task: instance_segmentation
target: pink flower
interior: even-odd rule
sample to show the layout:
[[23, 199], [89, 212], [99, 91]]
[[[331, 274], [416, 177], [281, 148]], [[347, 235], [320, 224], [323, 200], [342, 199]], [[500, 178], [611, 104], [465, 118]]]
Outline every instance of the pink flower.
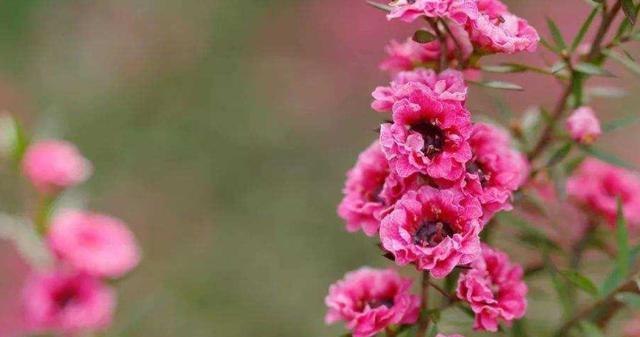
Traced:
[[391, 11], [387, 16], [388, 20], [399, 19], [406, 22], [411, 22], [420, 17], [439, 18], [449, 18], [459, 24], [464, 24], [470, 18], [477, 16], [477, 7], [474, 0], [396, 0], [392, 5]]
[[447, 100], [465, 102], [467, 95], [467, 86], [464, 81], [464, 77], [462, 73], [456, 70], [448, 69], [438, 74], [432, 69], [419, 68], [412, 71], [405, 71], [397, 73], [388, 87], [377, 87], [372, 94], [374, 101], [371, 106], [376, 111], [383, 112], [392, 110], [394, 104], [408, 95], [412, 90], [419, 90], [440, 100]]
[[599, 121], [594, 112], [590, 107], [581, 107], [576, 109], [567, 120], [566, 127], [571, 137], [577, 142], [584, 144], [591, 144], [600, 136], [602, 132]]
[[361, 229], [369, 236], [377, 234], [381, 219], [401, 196], [407, 188], [416, 185], [416, 179], [401, 178], [390, 172], [387, 160], [381, 150], [377, 140], [359, 155], [357, 163], [347, 174], [347, 180], [343, 189], [344, 197], [338, 208], [338, 215], [347, 222], [347, 231], [354, 232]]
[[439, 190], [429, 186], [425, 186], [416, 191], [409, 191], [398, 201], [393, 211], [382, 220], [380, 231], [380, 238], [384, 249], [393, 254], [396, 263], [401, 266], [414, 262], [419, 270], [428, 270], [435, 278], [442, 278], [449, 274], [456, 266], [468, 264], [477, 257], [480, 252], [480, 242], [479, 238], [480, 226], [478, 219], [482, 214], [480, 206], [475, 199], [465, 197], [461, 192], [451, 189]]
[[525, 156], [511, 148], [509, 136], [503, 131], [486, 123], [476, 123], [470, 140], [473, 155], [473, 159], [466, 163], [466, 176], [462, 183], [464, 191], [479, 200], [483, 207], [483, 222], [485, 223], [498, 211], [511, 209], [510, 200], [512, 193], [518, 189], [526, 180], [529, 170], [529, 166]]
[[607, 219], [612, 227], [615, 223], [618, 197], [621, 199], [624, 216], [632, 227], [640, 227], [640, 178], [634, 173], [619, 167], [614, 166], [592, 158], [587, 158], [567, 181], [567, 192], [570, 197], [581, 205], [601, 215]]
[[475, 314], [474, 330], [485, 330], [494, 332], [498, 330], [498, 319], [510, 324], [512, 320], [522, 318], [526, 312], [527, 304], [526, 296], [528, 289], [523, 280], [523, 271], [521, 266], [512, 264], [506, 254], [483, 244], [481, 256], [471, 264], [473, 268], [461, 274], [458, 284], [457, 297], [469, 303], [472, 310]]
[[493, 53], [513, 53], [523, 51], [527, 51], [531, 52], [535, 51], [540, 38], [536, 30], [523, 19], [516, 16], [507, 11], [507, 7], [498, 0], [486, 0], [478, 2], [479, 15], [468, 22], [467, 27], [472, 43], [486, 52]]
[[[379, 66], [380, 69], [392, 73], [411, 70], [417, 67], [435, 63], [440, 61], [440, 57], [441, 51], [440, 44], [437, 40], [422, 44], [415, 42], [412, 38], [408, 38], [405, 42], [399, 43], [394, 40], [386, 46], [385, 50], [388, 56]], [[473, 48], [468, 34], [463, 27], [452, 22], [449, 26], [454, 37], [460, 45], [463, 59], [467, 61], [473, 52]], [[447, 58], [450, 61], [456, 60], [457, 56], [455, 51], [457, 46], [454, 40], [451, 36], [447, 35], [447, 49], [448, 53]]]
[[345, 321], [348, 329], [352, 331], [353, 337], [367, 337], [372, 336], [381, 331], [391, 324], [414, 324], [418, 318], [420, 297], [410, 294], [412, 282], [411, 278], [403, 278], [394, 270], [380, 270], [364, 267], [360, 269], [346, 274], [345, 278], [332, 285], [325, 300], [328, 310], [325, 319], [328, 325], [340, 320]]
[[30, 181], [40, 193], [49, 194], [53, 194], [83, 182], [90, 176], [92, 169], [90, 162], [84, 158], [73, 144], [64, 141], [56, 140], [48, 140], [35, 143], [28, 148], [24, 156], [22, 163], [22, 169], [23, 173]]
[[[472, 156], [470, 147], [468, 143], [472, 128], [470, 113], [464, 107], [461, 102], [448, 100], [444, 101], [435, 97], [432, 89], [420, 82], [409, 82], [393, 93], [393, 124], [385, 124], [381, 126], [380, 138], [382, 149], [388, 159], [391, 169], [403, 178], [416, 173], [421, 173], [435, 179], [456, 180], [461, 177], [465, 170], [465, 164]], [[452, 93], [445, 89], [441, 95], [448, 95]]]
[[640, 316], [637, 316], [625, 324], [623, 331], [623, 336], [628, 337], [635, 337], [640, 336]]
[[98, 280], [85, 274], [69, 274], [61, 272], [52, 272], [45, 274], [35, 274], [28, 280], [24, 289], [25, 318], [30, 328], [37, 332], [59, 332], [67, 334], [73, 334], [82, 333], [104, 329], [110, 325], [116, 302], [113, 291]]
[[107, 277], [120, 277], [135, 267], [141, 258], [133, 235], [123, 222], [117, 219], [104, 215], [80, 211], [68, 210], [55, 217], [52, 223], [47, 237], [49, 245], [59, 258], [73, 267], [92, 275]]

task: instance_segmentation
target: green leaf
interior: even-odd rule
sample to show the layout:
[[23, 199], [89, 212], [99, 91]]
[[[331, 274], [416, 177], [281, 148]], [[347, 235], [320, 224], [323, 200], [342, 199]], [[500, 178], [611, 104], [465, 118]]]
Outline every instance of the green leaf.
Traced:
[[618, 267], [618, 270], [623, 279], [628, 275], [629, 267], [630, 247], [629, 249], [629, 236], [626, 221], [624, 217], [623, 211], [622, 202], [618, 195], [617, 202], [616, 227], [616, 242], [618, 249], [618, 253], [616, 259], [616, 263]]
[[387, 12], [390, 12], [391, 10], [391, 6], [379, 3], [369, 0], [367, 0], [367, 3], [373, 7], [380, 10]]
[[515, 320], [513, 323], [511, 331], [511, 336], [514, 337], [528, 337], [528, 335], [526, 331], [526, 322], [525, 318], [521, 318], [523, 319]]
[[627, 19], [628, 19], [632, 26], [635, 25], [636, 17], [636, 9], [633, 0], [622, 0], [621, 2], [623, 11]]
[[565, 159], [570, 152], [573, 144], [571, 142], [567, 142], [562, 146], [555, 151], [548, 161], [546, 165], [546, 167], [551, 167]]
[[609, 153], [607, 153], [592, 146], [588, 146], [580, 145], [581, 150], [590, 155], [601, 160], [614, 165], [624, 167], [630, 169], [635, 169], [633, 165], [629, 164], [615, 156]]
[[550, 274], [552, 283], [557, 294], [558, 299], [562, 305], [564, 316], [567, 317], [572, 312], [573, 306], [573, 299], [569, 296], [570, 292], [566, 284], [560, 276], [555, 266], [546, 253], [544, 259], [545, 268]]
[[635, 75], [640, 75], [640, 65], [629, 59], [612, 50], [604, 50], [603, 53], [608, 56], [615, 61], [626, 67], [628, 70], [632, 71]]
[[617, 300], [622, 303], [623, 303], [632, 309], [636, 310], [640, 310], [640, 295], [635, 293], [627, 292], [623, 292], [616, 295], [616, 300]]
[[437, 335], [438, 331], [438, 329], [437, 324], [433, 324], [430, 328], [427, 334], [427, 337], [435, 337]]
[[604, 124], [602, 128], [605, 133], [614, 131], [621, 128], [629, 126], [639, 121], [640, 121], [640, 115], [637, 115], [633, 114], [619, 119], [614, 120]]
[[570, 176], [575, 170], [586, 158], [584, 155], [580, 155], [573, 159], [568, 162], [565, 166], [565, 175]]
[[415, 42], [423, 44], [431, 42], [437, 39], [437, 37], [432, 33], [428, 31], [424, 30], [419, 30], [414, 33], [414, 34], [412, 38]]
[[598, 290], [594, 283], [590, 279], [576, 271], [572, 270], [561, 271], [561, 275], [571, 282], [575, 286], [591, 295], [596, 296], [598, 295]]
[[561, 50], [560, 50], [556, 47], [550, 44], [547, 40], [542, 37], [540, 37], [540, 41], [541, 45], [548, 49], [550, 51], [557, 54], [561, 54]]
[[595, 325], [593, 323], [586, 321], [580, 322], [580, 326], [585, 336], [586, 337], [605, 337], [601, 330]]
[[573, 66], [575, 70], [584, 74], [596, 76], [613, 77], [614, 77], [614, 75], [605, 69], [604, 69], [599, 66], [590, 63], [586, 63], [582, 62], [584, 63], [579, 63]]
[[470, 83], [489, 88], [498, 89], [509, 90], [513, 90], [520, 91], [524, 90], [521, 86], [509, 82], [499, 81], [467, 81]]
[[521, 65], [515, 64], [502, 64], [500, 65], [493, 65], [483, 66], [482, 65], [481, 70], [488, 72], [497, 73], [516, 73], [523, 72], [527, 71], [527, 67]]
[[581, 27], [578, 33], [574, 39], [571, 46], [571, 50], [572, 52], [576, 50], [579, 46], [583, 39], [586, 33], [589, 29], [592, 23], [595, 16], [600, 8], [600, 6], [596, 6], [591, 12]]
[[555, 42], [557, 47], [562, 50], [565, 50], [567, 46], [565, 41], [558, 27], [555, 23], [551, 18], [547, 17], [546, 20], [549, 30]]
[[52, 258], [45, 244], [41, 238], [36, 232], [33, 225], [27, 219], [16, 217], [6, 214], [0, 213], [0, 239], [5, 239], [13, 242], [21, 256], [33, 266], [40, 267], [50, 266], [52, 263]]
[[628, 92], [623, 89], [614, 87], [608, 87], [599, 86], [595, 87], [591, 87], [587, 89], [588, 94], [593, 97], [610, 98], [620, 98], [628, 95]]
[[559, 72], [567, 67], [567, 65], [565, 62], [561, 61], [553, 65], [550, 70], [552, 74], [555, 74]]

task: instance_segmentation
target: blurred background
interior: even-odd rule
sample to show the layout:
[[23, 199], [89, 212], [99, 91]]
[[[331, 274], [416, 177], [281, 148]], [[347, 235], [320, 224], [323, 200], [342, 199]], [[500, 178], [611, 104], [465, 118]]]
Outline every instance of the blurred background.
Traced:
[[[122, 218], [134, 229], [146, 256], [139, 270], [118, 285], [120, 304], [114, 327], [104, 336], [251, 336], [272, 337], [337, 336], [343, 332], [342, 326], [325, 327], [323, 301], [329, 284], [360, 265], [390, 266], [379, 254], [373, 239], [347, 233], [335, 213], [346, 170], [352, 166], [358, 153], [376, 137], [375, 130], [382, 118], [369, 108], [371, 90], [389, 80], [387, 75], [377, 70], [387, 40], [407, 38], [418, 26], [386, 21], [382, 13], [356, 0], [273, 0], [269, 1], [193, 0], [128, 0], [74, 1], [17, 0], [0, 2], [0, 109], [9, 111], [25, 123], [37, 138], [58, 137], [74, 142], [95, 165], [95, 176], [72, 195], [90, 208]], [[509, 80], [526, 86], [525, 93], [507, 94], [473, 87], [469, 104], [474, 116], [496, 116], [500, 100], [508, 103], [518, 113], [535, 104], [553, 103], [559, 91], [540, 75], [512, 75]], [[18, 332], [19, 290], [27, 268], [10, 243], [0, 241], [0, 337]], [[574, 35], [589, 9], [582, 0], [507, 1], [514, 12], [528, 19], [545, 35], [544, 15], [558, 19], [567, 35]], [[605, 135], [602, 146], [637, 165], [640, 159], [628, 144], [637, 127]], [[638, 97], [627, 97], [614, 101], [594, 103], [605, 119], [637, 112]], [[2, 195], [0, 209], [11, 212], [23, 200], [17, 195]], [[544, 65], [543, 53], [515, 56], [515, 60]], [[639, 80], [621, 72], [627, 91], [637, 92]]]

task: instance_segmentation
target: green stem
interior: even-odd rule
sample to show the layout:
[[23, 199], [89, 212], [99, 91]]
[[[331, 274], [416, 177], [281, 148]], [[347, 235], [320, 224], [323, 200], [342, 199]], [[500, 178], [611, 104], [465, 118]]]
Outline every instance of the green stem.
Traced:
[[430, 318], [427, 312], [429, 308], [429, 299], [430, 275], [428, 271], [424, 271], [422, 275], [421, 301], [420, 310], [420, 315], [418, 327], [416, 337], [425, 337], [427, 330], [429, 326]]
[[41, 237], [45, 236], [48, 230], [49, 224], [49, 217], [56, 197], [41, 194], [38, 201], [38, 205], [36, 211], [34, 219], [34, 223], [36, 231]]

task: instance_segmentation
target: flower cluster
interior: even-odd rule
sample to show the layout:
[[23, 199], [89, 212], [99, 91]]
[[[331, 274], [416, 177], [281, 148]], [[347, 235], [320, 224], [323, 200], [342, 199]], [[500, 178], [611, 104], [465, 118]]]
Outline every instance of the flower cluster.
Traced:
[[[54, 265], [44, 269], [34, 271], [27, 281], [23, 291], [25, 319], [28, 329], [35, 333], [52, 333], [75, 335], [104, 329], [110, 325], [116, 304], [115, 292], [105, 280], [120, 278], [137, 266], [140, 259], [140, 253], [133, 234], [122, 221], [108, 216], [80, 210], [67, 209], [61, 211], [51, 220], [46, 217], [36, 216], [36, 221], [45, 242], [55, 259]], [[42, 203], [40, 212], [46, 212], [54, 198], [65, 190], [86, 180], [91, 172], [91, 165], [72, 144], [62, 141], [50, 140], [34, 143], [28, 148], [22, 160], [22, 172], [35, 188]]]
[[[355, 165], [348, 173], [338, 213], [346, 222], [348, 232], [362, 230], [368, 236], [378, 236], [381, 248], [399, 266], [410, 264], [438, 279], [448, 277], [456, 267], [463, 266], [468, 270], [460, 276], [457, 296], [468, 302], [476, 316], [475, 329], [496, 331], [499, 318], [507, 323], [522, 316], [526, 308], [526, 287], [522, 280], [522, 268], [511, 264], [505, 254], [481, 243], [480, 233], [497, 212], [511, 209], [512, 194], [524, 184], [529, 174], [529, 164], [525, 156], [512, 147], [510, 136], [498, 127], [484, 123], [474, 123], [467, 107], [467, 74], [455, 69], [441, 69], [437, 65], [443, 58], [455, 64], [490, 53], [509, 53], [534, 50], [539, 39], [536, 31], [523, 20], [508, 12], [507, 7], [497, 0], [398, 0], [393, 3], [388, 18], [410, 21], [422, 16], [437, 25], [447, 25], [445, 38], [422, 44], [411, 40], [401, 43], [393, 41], [387, 48], [388, 57], [380, 67], [392, 73], [391, 84], [374, 89], [371, 108], [388, 116], [380, 128], [379, 138], [360, 154]], [[345, 279], [333, 285], [326, 300], [328, 308], [327, 323], [343, 319], [355, 337], [369, 337], [390, 326], [415, 322], [415, 299], [407, 293], [410, 280], [403, 281], [392, 271], [361, 270], [347, 274]]]
[[481, 56], [496, 53], [505, 53], [509, 54], [524, 51], [535, 51], [537, 44], [540, 39], [535, 29], [529, 25], [527, 21], [509, 12], [508, 7], [498, 0], [401, 0], [393, 3], [388, 18], [410, 22], [422, 17], [428, 20], [441, 19], [451, 33], [446, 38], [446, 49], [440, 46], [441, 41], [435, 40], [424, 44], [420, 44], [409, 39], [402, 43], [392, 41], [386, 48], [388, 58], [380, 64], [380, 68], [393, 73], [435, 63], [441, 59], [441, 53], [443, 49], [447, 51], [445, 58], [454, 64], [463, 62], [468, 66], [474, 67], [473, 62]]

